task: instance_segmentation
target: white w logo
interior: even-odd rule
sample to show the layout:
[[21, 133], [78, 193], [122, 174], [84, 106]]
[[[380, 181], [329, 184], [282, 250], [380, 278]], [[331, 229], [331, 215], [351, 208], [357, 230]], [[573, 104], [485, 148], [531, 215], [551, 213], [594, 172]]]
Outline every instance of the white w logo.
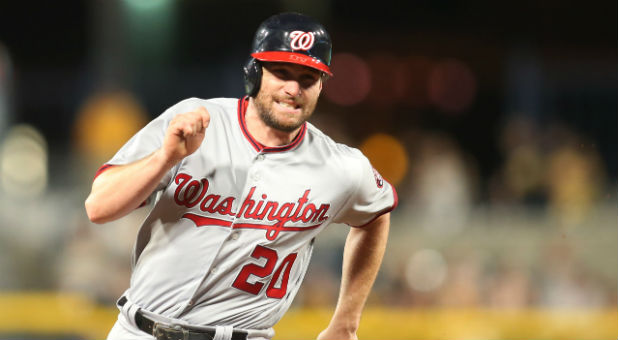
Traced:
[[313, 45], [314, 41], [314, 35], [312, 32], [294, 31], [290, 33], [291, 41], [291, 46], [292, 50], [302, 50], [306, 51], [310, 49]]

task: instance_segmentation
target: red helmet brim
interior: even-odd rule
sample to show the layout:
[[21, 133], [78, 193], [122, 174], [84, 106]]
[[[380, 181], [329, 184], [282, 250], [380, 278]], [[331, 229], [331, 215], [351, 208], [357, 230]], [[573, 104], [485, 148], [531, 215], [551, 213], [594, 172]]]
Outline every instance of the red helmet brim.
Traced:
[[261, 61], [274, 62], [282, 62], [293, 63], [302, 65], [316, 69], [325, 73], [330, 76], [334, 76], [330, 70], [329, 66], [323, 63], [318, 59], [304, 54], [292, 52], [280, 51], [266, 51], [264, 52], [256, 52], [251, 54], [252, 57], [256, 59]]

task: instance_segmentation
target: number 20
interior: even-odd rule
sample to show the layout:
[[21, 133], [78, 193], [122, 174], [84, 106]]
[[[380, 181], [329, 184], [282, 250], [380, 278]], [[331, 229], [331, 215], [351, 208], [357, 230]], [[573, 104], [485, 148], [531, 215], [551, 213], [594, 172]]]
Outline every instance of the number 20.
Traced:
[[[257, 296], [265, 284], [261, 282], [250, 283], [247, 281], [250, 275], [254, 275], [261, 278], [264, 278], [272, 273], [278, 260], [278, 256], [275, 250], [259, 245], [254, 250], [250, 256], [256, 259], [266, 258], [266, 263], [262, 266], [255, 264], [248, 264], [243, 267], [232, 285], [234, 287]], [[292, 253], [285, 257], [274, 273], [266, 290], [266, 294], [268, 297], [280, 299], [286, 294], [289, 277], [292, 266], [297, 256], [297, 253]], [[281, 285], [278, 289], [275, 286], [282, 272], [283, 270], [283, 277], [281, 281]]]

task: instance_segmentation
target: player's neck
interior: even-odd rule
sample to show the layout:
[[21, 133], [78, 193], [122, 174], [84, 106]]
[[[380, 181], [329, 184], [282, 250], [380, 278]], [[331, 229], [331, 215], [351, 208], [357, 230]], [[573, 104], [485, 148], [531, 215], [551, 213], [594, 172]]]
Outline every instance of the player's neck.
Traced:
[[275, 147], [290, 144], [297, 135], [301, 127], [298, 128], [290, 132], [279, 130], [267, 125], [260, 117], [255, 107], [254, 107], [250, 101], [245, 114], [245, 121], [247, 129], [253, 139], [254, 139], [263, 145], [269, 147]]

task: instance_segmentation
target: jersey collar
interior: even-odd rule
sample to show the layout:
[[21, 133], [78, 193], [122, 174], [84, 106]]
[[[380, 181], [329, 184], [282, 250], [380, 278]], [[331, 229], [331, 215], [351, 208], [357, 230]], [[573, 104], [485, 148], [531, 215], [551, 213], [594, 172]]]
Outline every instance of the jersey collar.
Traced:
[[249, 100], [248, 95], [239, 100], [238, 105], [238, 118], [242, 133], [249, 142], [257, 152], [282, 152], [290, 150], [294, 148], [300, 144], [304, 138], [306, 133], [306, 122], [302, 124], [301, 128], [296, 136], [291, 143], [282, 146], [272, 147], [265, 146], [253, 138], [253, 137], [249, 132], [247, 128], [245, 118], [246, 110], [248, 106]]

